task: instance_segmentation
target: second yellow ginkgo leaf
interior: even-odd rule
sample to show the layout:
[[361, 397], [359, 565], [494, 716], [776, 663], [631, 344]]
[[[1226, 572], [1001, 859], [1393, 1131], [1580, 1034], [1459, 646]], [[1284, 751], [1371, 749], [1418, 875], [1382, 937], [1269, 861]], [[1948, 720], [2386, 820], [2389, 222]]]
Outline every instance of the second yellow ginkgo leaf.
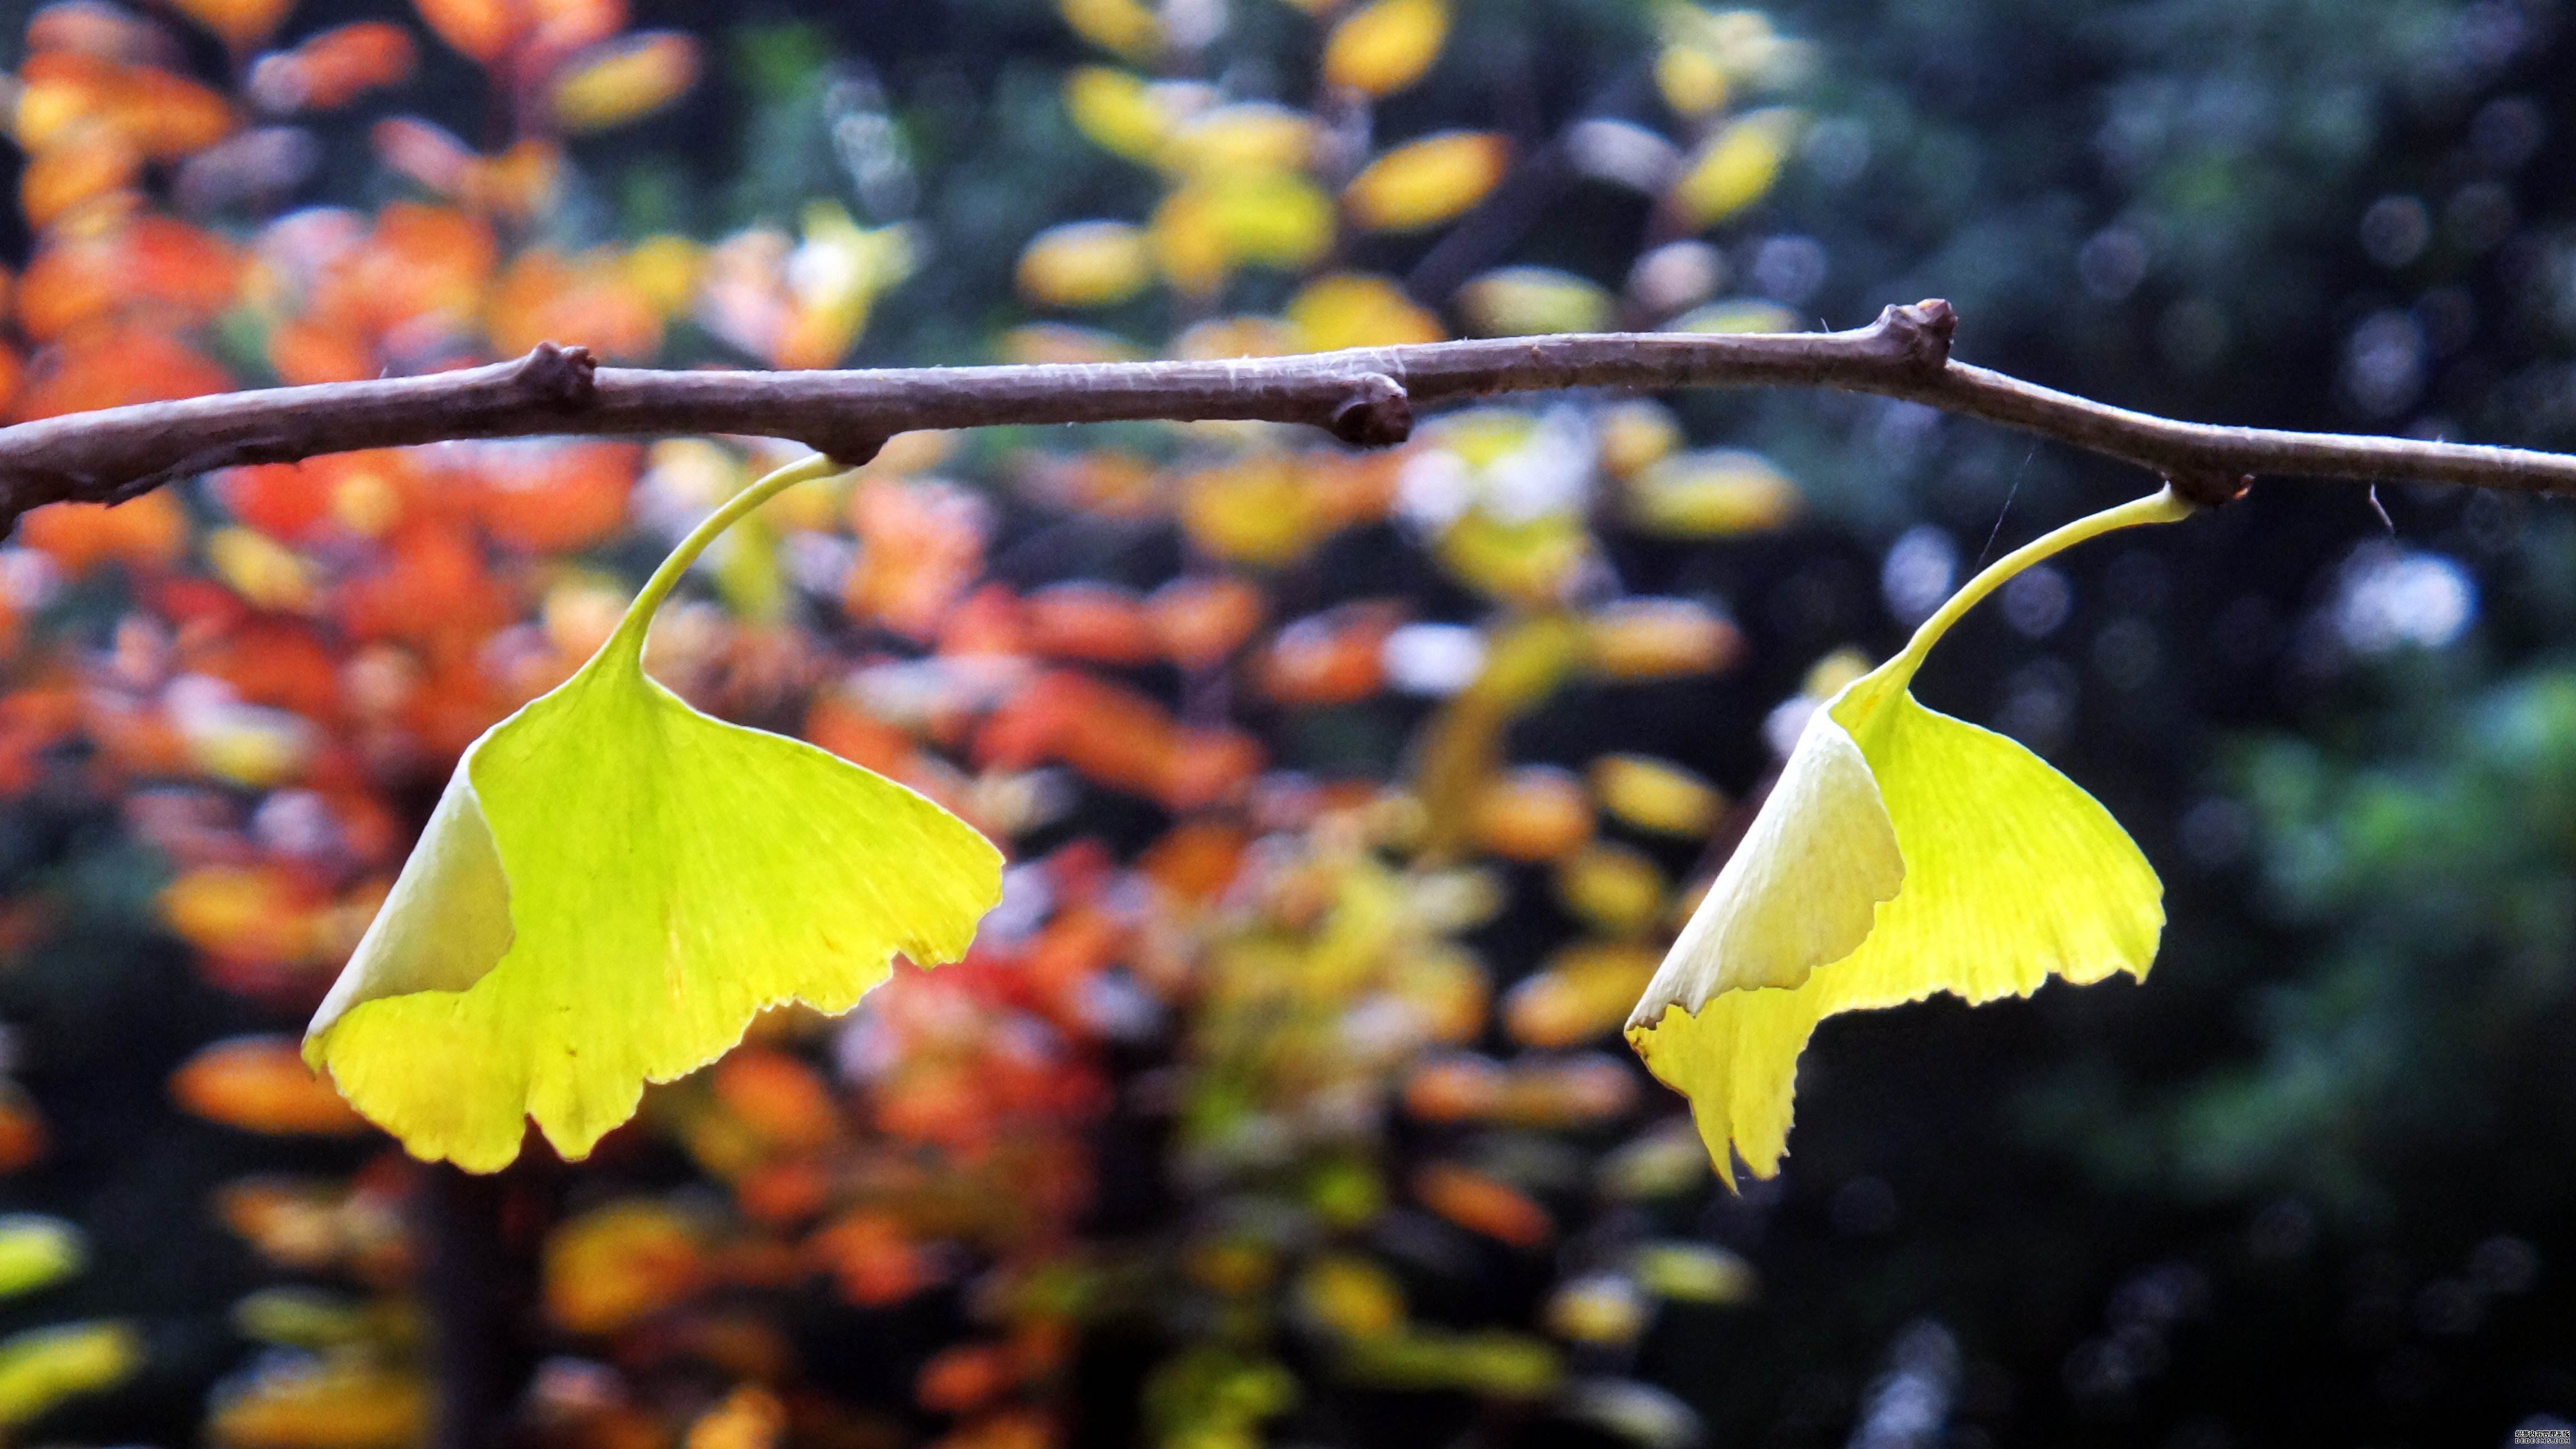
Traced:
[[2133, 841], [2095, 800], [2015, 741], [1918, 705], [1907, 689], [1929, 648], [1966, 609], [2020, 570], [2078, 541], [2119, 527], [2186, 517], [2192, 506], [2168, 491], [2073, 523], [2012, 554], [1973, 580], [1926, 622], [1901, 654], [1844, 688], [1812, 712], [1768, 799], [1653, 978], [1628, 1023], [1627, 1036], [1657, 1078], [1688, 1095], [1704, 1142], [1730, 1186], [1737, 1155], [1757, 1177], [1773, 1176], [1786, 1149], [1796, 1063], [1816, 1023], [1832, 1013], [1901, 1004], [1947, 990], [1973, 1003], [2032, 992], [2052, 974], [2080, 984], [2149, 969], [2164, 921], [2160, 883]]

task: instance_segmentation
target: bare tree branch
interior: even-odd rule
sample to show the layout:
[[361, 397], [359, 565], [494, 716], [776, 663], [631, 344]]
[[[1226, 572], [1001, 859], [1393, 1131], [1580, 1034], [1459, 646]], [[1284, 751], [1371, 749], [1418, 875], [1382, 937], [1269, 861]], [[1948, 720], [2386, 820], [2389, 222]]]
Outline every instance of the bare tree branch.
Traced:
[[0, 521], [53, 501], [118, 502], [176, 478], [223, 466], [455, 439], [557, 434], [634, 435], [717, 433], [790, 437], [844, 460], [864, 461], [887, 436], [910, 430], [1137, 420], [1259, 420], [1317, 425], [1356, 445], [1388, 445], [1408, 437], [1415, 407], [1463, 398], [1567, 388], [1820, 387], [1899, 398], [2042, 435], [2150, 469], [2205, 504], [2229, 501], [2258, 475], [2290, 475], [2372, 482], [2425, 481], [2576, 496], [2576, 456], [2500, 447], [2192, 424], [2111, 407], [1949, 359], [1955, 314], [1945, 301], [1887, 308], [1871, 326], [1843, 332], [1775, 335], [1585, 334], [1444, 343], [1263, 359], [802, 372], [666, 371], [595, 367], [585, 350], [544, 345], [517, 361], [422, 377], [249, 391], [74, 414], [0, 429]]

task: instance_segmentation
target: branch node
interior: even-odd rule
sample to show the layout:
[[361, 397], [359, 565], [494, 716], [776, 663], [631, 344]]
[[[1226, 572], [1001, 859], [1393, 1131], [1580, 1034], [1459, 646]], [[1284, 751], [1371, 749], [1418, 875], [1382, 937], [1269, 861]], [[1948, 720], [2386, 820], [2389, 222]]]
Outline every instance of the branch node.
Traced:
[[800, 440], [845, 469], [860, 468], [873, 461], [888, 440], [888, 435], [881, 432], [852, 430], [840, 433], [806, 428]]
[[1402, 443], [1409, 438], [1414, 420], [1410, 398], [1403, 386], [1384, 374], [1368, 373], [1353, 380], [1353, 392], [1334, 408], [1327, 428], [1342, 441], [1359, 447], [1383, 447]]
[[1893, 342], [1896, 355], [1906, 370], [1928, 377], [1937, 376], [1946, 368], [1957, 325], [1956, 311], [1946, 300], [1934, 298], [1909, 305], [1891, 305], [1883, 310], [1873, 329]]
[[2163, 469], [2164, 480], [2174, 493], [2200, 508], [2211, 509], [2222, 507], [2243, 497], [2255, 480], [2252, 474], [2236, 474], [2221, 470], [2191, 469]]
[[593, 396], [597, 363], [587, 346], [562, 346], [549, 341], [538, 343], [520, 362], [510, 378], [511, 385], [544, 402], [568, 409], [587, 404]]

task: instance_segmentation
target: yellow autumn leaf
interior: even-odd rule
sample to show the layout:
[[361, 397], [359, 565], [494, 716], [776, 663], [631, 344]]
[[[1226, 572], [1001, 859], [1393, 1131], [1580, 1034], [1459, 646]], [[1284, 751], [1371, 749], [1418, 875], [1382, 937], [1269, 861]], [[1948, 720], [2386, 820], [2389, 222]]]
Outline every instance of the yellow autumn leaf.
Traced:
[[2160, 882], [2136, 846], [2097, 802], [2013, 740], [1919, 706], [1907, 689], [1928, 650], [1966, 609], [2021, 570], [2073, 544], [2120, 527], [2181, 519], [2193, 509], [2169, 490], [2074, 522], [2013, 553], [1976, 577], [1925, 623], [1900, 655], [1846, 685], [1814, 711], [1762, 809], [1671, 949], [1629, 1020], [1627, 1036], [1656, 1077], [1688, 1095], [1703, 1140], [1730, 1186], [1736, 1155], [1760, 1178], [1774, 1175], [1785, 1150], [1796, 1061], [1818, 1020], [1836, 1012], [1890, 1006], [1948, 990], [1973, 1003], [2032, 992], [2052, 974], [2080, 984], [2149, 969], [2163, 922]]
[[610, 128], [648, 115], [674, 102], [694, 85], [700, 69], [699, 44], [691, 37], [671, 30], [625, 36], [575, 56], [552, 81], [548, 99], [553, 115], [566, 130], [578, 134]]
[[696, 296], [700, 276], [705, 267], [706, 248], [689, 238], [665, 233], [643, 238], [618, 262], [621, 278], [650, 304], [659, 316], [669, 320], [684, 311]]
[[1491, 132], [1449, 131], [1422, 138], [1390, 150], [1362, 169], [1344, 190], [1343, 205], [1355, 223], [1367, 230], [1406, 231], [1437, 225], [1461, 215], [1482, 200], [1507, 173], [1511, 150], [1506, 138]]
[[1217, 217], [1231, 255], [1242, 263], [1299, 272], [1318, 260], [1332, 244], [1336, 225], [1333, 205], [1328, 197], [1303, 176], [1280, 174], [1215, 189]]
[[1556, 884], [1559, 901], [1569, 913], [1610, 937], [1621, 938], [1643, 933], [1664, 915], [1667, 888], [1663, 876], [1649, 857], [1628, 846], [1596, 841], [1559, 864]]
[[1211, 185], [1245, 184], [1280, 173], [1301, 170], [1312, 160], [1317, 143], [1317, 125], [1310, 116], [1276, 104], [1249, 102], [1219, 107], [1197, 116], [1174, 132], [1162, 159], [1171, 171], [1183, 178]]
[[1666, 45], [1657, 55], [1654, 70], [1657, 86], [1667, 105], [1682, 116], [1695, 118], [1714, 112], [1725, 104], [1731, 87], [1723, 58], [1704, 46], [1685, 42]]
[[1173, 132], [1173, 117], [1146, 80], [1116, 67], [1094, 65], [1074, 68], [1065, 78], [1062, 94], [1067, 113], [1077, 130], [1104, 149], [1122, 157], [1150, 164], [1156, 160]]
[[1151, 280], [1153, 259], [1144, 233], [1132, 225], [1111, 220], [1060, 224], [1037, 235], [1025, 248], [1018, 263], [1017, 283], [1022, 295], [1041, 306], [1086, 307], [1113, 304], [1133, 296]]
[[1611, 294], [1593, 282], [1562, 270], [1532, 266], [1512, 266], [1484, 273], [1461, 287], [1457, 300], [1478, 335], [1513, 336], [1601, 330], [1616, 313]]
[[1317, 279], [1300, 290], [1283, 309], [1283, 318], [1294, 330], [1301, 350], [1328, 351], [1359, 347], [1393, 346], [1443, 341], [1448, 337], [1435, 316], [1411, 300], [1397, 283], [1384, 277], [1337, 272]]
[[0, 1427], [13, 1428], [34, 1419], [65, 1400], [110, 1388], [128, 1378], [143, 1364], [144, 1348], [140, 1334], [128, 1324], [110, 1321], [68, 1324], [25, 1330], [0, 1341]]
[[1627, 484], [1628, 513], [1642, 531], [1669, 537], [1696, 538], [1727, 537], [1779, 527], [1797, 513], [1803, 501], [1794, 483], [1758, 455], [1738, 450], [1712, 450], [1671, 455], [1641, 469]]
[[635, 1111], [644, 1084], [684, 1075], [733, 1047], [757, 1013], [792, 1000], [839, 1013], [888, 976], [896, 952], [925, 965], [958, 960], [999, 891], [1000, 856], [988, 842], [927, 799], [811, 745], [700, 715], [642, 671], [644, 637], [660, 603], [711, 539], [778, 491], [839, 471], [820, 457], [775, 472], [716, 511], [659, 568], [609, 640], [574, 677], [489, 730], [466, 751], [392, 891], [306, 1033], [305, 1060], [416, 1156], [492, 1172], [515, 1158], [530, 1117], [566, 1158], [579, 1158]]
[[1193, 296], [1207, 296], [1218, 290], [1237, 268], [1250, 264], [1297, 272], [1318, 261], [1334, 241], [1335, 220], [1332, 202], [1306, 178], [1292, 173], [1275, 173], [1226, 182], [1190, 183], [1171, 192], [1158, 207], [1149, 225], [1155, 259], [1174, 286]]
[[1698, 775], [1673, 762], [1636, 754], [1605, 755], [1593, 763], [1586, 775], [1594, 794], [1604, 811], [1633, 828], [1653, 833], [1683, 836], [1703, 836], [1714, 826], [1725, 801], [1718, 791]]
[[317, 570], [306, 558], [254, 529], [230, 525], [212, 532], [205, 543], [207, 561], [213, 571], [245, 601], [261, 609], [283, 612], [303, 612], [315, 605], [318, 587]]
[[1137, 0], [1058, 0], [1058, 12], [1068, 25], [1086, 41], [1131, 60], [1146, 60], [1161, 48], [1163, 40], [1162, 24], [1153, 9]]
[[1753, 205], [1769, 192], [1779, 176], [1801, 120], [1797, 111], [1772, 107], [1738, 116], [1710, 136], [1687, 164], [1672, 193], [1672, 203], [1685, 223], [1694, 229], [1707, 228]]
[[12, 1298], [47, 1287], [82, 1270], [89, 1259], [85, 1240], [78, 1226], [60, 1219], [33, 1214], [0, 1215], [0, 1299]]
[[1684, 438], [1678, 421], [1664, 405], [1647, 399], [1631, 399], [1604, 408], [1595, 422], [1600, 436], [1600, 458], [1603, 469], [1615, 479], [1629, 479], [1648, 466], [1674, 453]]
[[1414, 84], [1436, 60], [1449, 34], [1451, 15], [1447, 0], [1374, 0], [1338, 22], [1324, 46], [1322, 69], [1326, 83], [1372, 96], [1385, 96]]
[[1721, 300], [1705, 304], [1675, 319], [1663, 329], [1668, 332], [1707, 334], [1777, 334], [1806, 330], [1807, 320], [1779, 303], [1747, 298]]

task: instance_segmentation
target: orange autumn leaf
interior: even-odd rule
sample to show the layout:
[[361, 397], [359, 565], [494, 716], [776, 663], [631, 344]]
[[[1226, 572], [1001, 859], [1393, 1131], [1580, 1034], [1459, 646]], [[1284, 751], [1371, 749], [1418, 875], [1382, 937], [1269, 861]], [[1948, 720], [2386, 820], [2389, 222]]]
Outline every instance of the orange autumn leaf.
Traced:
[[822, 1165], [809, 1158], [779, 1158], [757, 1164], [741, 1174], [734, 1182], [735, 1198], [743, 1213], [754, 1221], [782, 1227], [810, 1220], [825, 1209], [831, 1196], [832, 1180]]
[[400, 201], [382, 209], [368, 238], [343, 265], [334, 268], [317, 289], [309, 314], [341, 319], [368, 332], [379, 333], [423, 319], [446, 319], [460, 326], [477, 316], [499, 249], [489, 224], [455, 208]]
[[831, 1142], [840, 1127], [839, 1110], [818, 1072], [799, 1059], [783, 1052], [748, 1046], [731, 1053], [715, 1067], [711, 1083], [716, 1100], [769, 1147], [788, 1152], [811, 1152]]
[[594, 1209], [557, 1227], [547, 1241], [542, 1264], [542, 1298], [547, 1318], [558, 1327], [576, 1334], [611, 1334], [694, 1295], [708, 1281], [709, 1265], [697, 1232], [675, 1212], [656, 1203], [629, 1200]]
[[268, 40], [292, 8], [295, 0], [170, 0], [175, 7], [226, 42], [236, 54], [246, 52]]
[[252, 70], [249, 83], [252, 96], [267, 110], [280, 114], [340, 108], [371, 90], [395, 86], [409, 77], [417, 59], [409, 30], [386, 22], [368, 21], [338, 26], [313, 35], [290, 50], [263, 57]]
[[31, 511], [18, 522], [17, 541], [52, 558], [68, 574], [79, 577], [103, 562], [116, 561], [135, 566], [163, 566], [177, 559], [185, 545], [187, 524], [182, 506], [168, 492], [154, 491], [117, 506], [70, 503], [48, 505]]
[[390, 117], [376, 123], [368, 132], [371, 147], [385, 167], [443, 198], [453, 199], [468, 189], [481, 159], [460, 139], [443, 128], [414, 116]]
[[879, 720], [854, 701], [835, 693], [818, 698], [809, 710], [800, 733], [806, 740], [862, 767], [895, 778], [902, 778], [915, 751], [911, 737], [899, 728]]
[[817, 1268], [831, 1276], [842, 1299], [852, 1304], [865, 1307], [894, 1304], [929, 1285], [933, 1277], [929, 1264], [900, 1223], [885, 1214], [861, 1210], [849, 1213], [822, 1228], [807, 1240], [807, 1251]]
[[1011, 656], [1025, 653], [1029, 648], [1021, 602], [1006, 585], [989, 583], [978, 588], [950, 610], [938, 629], [938, 649], [941, 654], [967, 656]]
[[80, 138], [37, 151], [28, 158], [19, 186], [22, 212], [28, 224], [41, 231], [88, 203], [126, 191], [138, 181], [144, 159], [138, 150], [108, 127], [92, 127]]
[[976, 496], [945, 484], [871, 481], [853, 490], [849, 511], [863, 550], [846, 586], [845, 607], [854, 618], [876, 623], [914, 638], [931, 638], [951, 606], [981, 573], [989, 513]]
[[1384, 646], [1402, 616], [1393, 605], [1355, 603], [1288, 623], [1273, 639], [1261, 662], [1260, 677], [1264, 693], [1279, 703], [1311, 707], [1355, 702], [1378, 693], [1385, 685]]
[[1193, 821], [1175, 827], [1146, 851], [1137, 864], [1145, 876], [1167, 891], [1186, 901], [1211, 901], [1236, 879], [1250, 840], [1240, 827], [1213, 821]]
[[213, 88], [149, 65], [125, 64], [76, 51], [59, 50], [29, 56], [19, 70], [21, 90], [16, 111], [16, 140], [33, 153], [70, 141], [92, 128], [108, 128], [150, 159], [172, 161], [208, 147], [231, 133], [237, 121], [229, 101]]
[[333, 1088], [304, 1065], [296, 1041], [283, 1036], [251, 1035], [219, 1041], [198, 1050], [173, 1073], [169, 1088], [182, 1109], [212, 1122], [265, 1135], [350, 1136], [367, 1131], [367, 1125]]
[[215, 476], [214, 491], [227, 510], [242, 523], [283, 542], [303, 537], [328, 517], [330, 500], [327, 482], [318, 472], [295, 462], [230, 468]]
[[1180, 733], [1156, 799], [1169, 810], [1186, 811], [1238, 801], [1267, 763], [1267, 753], [1258, 740], [1244, 731], [1226, 727], [1184, 729]]
[[627, 503], [641, 464], [642, 450], [634, 444], [611, 441], [519, 443], [485, 454], [479, 512], [484, 528], [498, 542], [530, 552], [567, 552], [593, 546], [615, 535], [625, 523]]
[[1462, 1227], [1518, 1248], [1533, 1248], [1545, 1243], [1554, 1235], [1554, 1223], [1547, 1210], [1524, 1193], [1497, 1178], [1450, 1163], [1431, 1163], [1415, 1174], [1413, 1186], [1416, 1197], [1434, 1213]]
[[1004, 1347], [992, 1343], [956, 1344], [936, 1354], [923, 1365], [915, 1380], [915, 1399], [923, 1409], [936, 1413], [969, 1413], [986, 1405], [1010, 1388], [1020, 1376], [1014, 1358]]
[[1065, 764], [1092, 781], [1184, 810], [1221, 801], [1239, 793], [1262, 767], [1266, 756], [1257, 740], [1234, 728], [1178, 728], [1163, 706], [1141, 693], [1069, 669], [1050, 672], [1020, 689], [986, 719], [974, 742], [978, 763], [1008, 769], [1051, 761]]
[[281, 709], [315, 721], [331, 721], [340, 714], [341, 686], [338, 658], [313, 625], [299, 619], [264, 614], [251, 617], [230, 628], [188, 641], [183, 657], [191, 671], [224, 680], [245, 703]]
[[495, 283], [485, 315], [486, 330], [497, 352], [522, 355], [540, 342], [585, 346], [605, 360], [646, 361], [658, 350], [663, 336], [659, 312], [613, 257], [602, 252], [571, 258], [538, 247], [519, 254]]
[[775, 1449], [788, 1425], [787, 1411], [776, 1396], [764, 1388], [746, 1384], [689, 1424], [680, 1449]]
[[511, 609], [489, 573], [482, 551], [464, 531], [449, 521], [425, 520], [399, 528], [390, 540], [386, 558], [375, 567], [343, 582], [335, 611], [344, 629], [359, 639], [402, 641], [460, 655], [506, 621]]
[[200, 396], [228, 390], [233, 382], [220, 366], [178, 339], [139, 327], [124, 327], [78, 339], [39, 357], [32, 381], [19, 400], [18, 417], [32, 420], [125, 405]]
[[1415, 1068], [1404, 1084], [1403, 1101], [1407, 1114], [1423, 1122], [1451, 1124], [1490, 1118], [1501, 1099], [1505, 1083], [1505, 1072], [1489, 1058], [1471, 1054], [1461, 1054], [1434, 1060]]
[[284, 385], [366, 380], [379, 374], [375, 350], [367, 338], [353, 331], [291, 319], [274, 329], [267, 340], [265, 355]]
[[1568, 772], [1552, 766], [1528, 766], [1512, 770], [1491, 782], [1475, 805], [1473, 835], [1486, 850], [1507, 859], [1530, 862], [1556, 859], [1570, 853], [1592, 839], [1595, 823], [1592, 802], [1578, 779]]
[[49, 240], [29, 266], [20, 287], [19, 313], [22, 330], [35, 341], [58, 340], [76, 329], [117, 316], [146, 313], [188, 326], [208, 322], [235, 301], [242, 275], [239, 253], [221, 238], [171, 218], [144, 216], [120, 221], [99, 232], [65, 240]]
[[457, 51], [481, 65], [490, 66], [524, 33], [529, 19], [518, 0], [413, 0], [414, 7], [436, 35]]
[[1142, 599], [1130, 590], [1100, 583], [1076, 582], [1048, 586], [1031, 592], [1021, 602], [1027, 648], [1054, 657], [1115, 665], [1131, 665], [1149, 662], [1161, 652]]
[[32, 1164], [44, 1155], [49, 1140], [43, 1122], [34, 1104], [20, 1089], [9, 1086], [0, 1090], [0, 1175], [13, 1172]]
[[1265, 618], [1268, 603], [1258, 588], [1229, 574], [1181, 576], [1157, 589], [1147, 600], [1148, 618], [1164, 657], [1185, 670], [1204, 670], [1226, 662], [1251, 636]]

